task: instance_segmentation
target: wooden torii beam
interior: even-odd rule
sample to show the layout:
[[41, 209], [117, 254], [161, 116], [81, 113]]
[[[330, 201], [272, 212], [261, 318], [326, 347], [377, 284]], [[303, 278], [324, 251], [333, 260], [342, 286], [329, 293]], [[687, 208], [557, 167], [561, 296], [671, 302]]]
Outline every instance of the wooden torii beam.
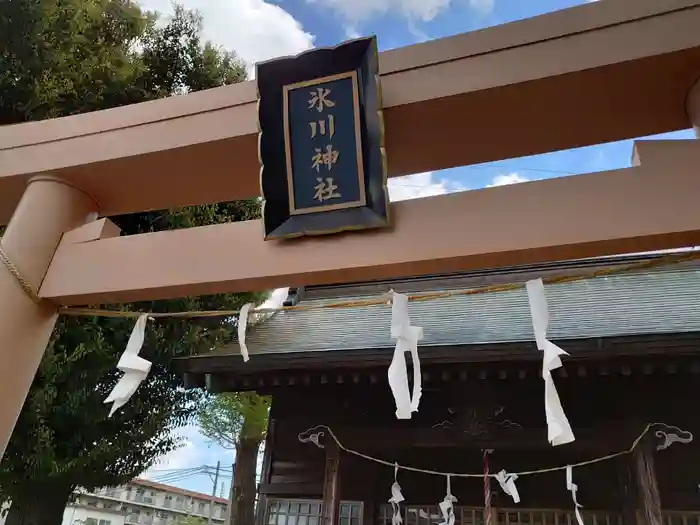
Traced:
[[[689, 128], [684, 100], [700, 69], [700, 0], [606, 0], [496, 27], [380, 53], [380, 65], [390, 176], [395, 176], [536, 154]], [[188, 95], [54, 120], [0, 128], [0, 225], [7, 222], [29, 179], [36, 173], [50, 173], [69, 181], [97, 198], [101, 216], [253, 197], [260, 194], [257, 147], [256, 88], [254, 81]]]
[[100, 304], [266, 289], [274, 287], [342, 283], [519, 265], [696, 245], [700, 245], [700, 216], [698, 212], [700, 141], [640, 141], [635, 144], [635, 158], [640, 165], [630, 168], [452, 194], [395, 203], [392, 208], [395, 228], [278, 242], [263, 241], [261, 221], [250, 221], [122, 237], [108, 218], [90, 224], [64, 235], [40, 289], [40, 296], [62, 305]]
[[[427, 273], [700, 244], [700, 219], [694, 207], [700, 184], [695, 173], [699, 158], [696, 143], [638, 145], [641, 163], [636, 168], [397, 204], [394, 230], [290, 242], [263, 243], [261, 226], [255, 221], [122, 238], [108, 221], [94, 221], [100, 216], [257, 196], [255, 84], [251, 82], [195, 94], [56, 120], [0, 128], [0, 223], [10, 222], [2, 240], [4, 268], [0, 269], [0, 451], [2, 455], [57, 318], [56, 305], [101, 301], [110, 302], [273, 287], [284, 284], [309, 284]], [[498, 27], [384, 53], [381, 58], [389, 163], [394, 176], [676, 130], [700, 123], [696, 90], [685, 103], [700, 70], [700, 0], [609, 0]]]

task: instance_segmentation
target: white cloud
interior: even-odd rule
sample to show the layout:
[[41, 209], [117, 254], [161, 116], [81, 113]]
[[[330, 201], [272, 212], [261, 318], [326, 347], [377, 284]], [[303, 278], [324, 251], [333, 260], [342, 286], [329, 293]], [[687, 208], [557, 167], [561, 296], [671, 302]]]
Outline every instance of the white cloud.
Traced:
[[158, 471], [166, 469], [169, 470], [192, 468], [206, 463], [206, 455], [207, 449], [196, 426], [189, 425], [177, 431], [173, 434], [182, 440], [180, 447], [160, 458], [154, 466], [141, 476], [147, 479], [153, 479], [158, 476]]
[[[491, 13], [495, 6], [495, 0], [469, 0], [469, 5], [475, 10], [481, 13], [486, 14]], [[588, 0], [593, 1], [595, 0]]]
[[[289, 13], [279, 6], [264, 0], [180, 0], [186, 8], [199, 10], [203, 17], [203, 33], [205, 38], [229, 50], [235, 51], [249, 66], [256, 62], [287, 55], [292, 55], [313, 47], [314, 36], [305, 31], [300, 23]], [[172, 0], [141, 0], [140, 4], [144, 9], [156, 11], [169, 16], [172, 12]]]
[[[396, 13], [414, 21], [429, 22], [442, 12], [450, 8], [452, 0], [306, 0], [311, 4], [320, 4], [332, 9], [344, 18], [354, 24], [391, 12]], [[468, 0], [468, 5], [477, 12], [484, 13], [489, 13], [494, 9], [495, 0]]]
[[491, 187], [507, 185], [521, 183], [531, 180], [516, 173], [509, 173], [511, 174], [498, 175], [494, 177], [492, 181], [487, 187]]
[[345, 34], [346, 38], [351, 40], [360, 38], [362, 36], [357, 29], [357, 28], [352, 25], [347, 25], [345, 28]]
[[420, 43], [425, 42], [432, 39], [426, 32], [417, 27], [417, 24], [413, 20], [409, 19], [407, 24], [409, 33], [415, 38], [415, 43]]
[[321, 4], [334, 10], [347, 20], [355, 24], [365, 20], [391, 12], [396, 12], [408, 18], [427, 22], [433, 19], [442, 11], [449, 7], [451, 0], [306, 0], [312, 4]]
[[458, 191], [462, 191], [466, 189], [463, 185], [446, 180], [437, 180], [432, 172], [427, 172], [401, 177], [389, 179], [388, 185], [390, 201], [398, 201], [450, 193]]

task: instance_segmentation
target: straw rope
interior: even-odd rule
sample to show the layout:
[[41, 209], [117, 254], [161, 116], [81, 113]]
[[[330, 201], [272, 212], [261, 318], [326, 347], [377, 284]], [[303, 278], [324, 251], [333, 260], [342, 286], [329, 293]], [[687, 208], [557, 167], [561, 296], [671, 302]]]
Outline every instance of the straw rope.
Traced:
[[[543, 282], [548, 285], [569, 283], [667, 266], [700, 259], [700, 250], [678, 254], [674, 254], [627, 265], [602, 268], [592, 272], [544, 278]], [[144, 314], [154, 318], [175, 318], [186, 319], [237, 316], [241, 310], [206, 310], [171, 312], [151, 312], [72, 307], [59, 307], [59, 313], [63, 315], [116, 318], [137, 318]], [[524, 282], [497, 284], [467, 289], [420, 293], [407, 296], [410, 302], [422, 302], [455, 297], [512, 291], [525, 288]], [[388, 302], [387, 294], [370, 299], [337, 301], [323, 304], [302, 304], [272, 308], [257, 308], [254, 313], [273, 313], [283, 311], [300, 311], [345, 308], [356, 308], [383, 305]], [[37, 303], [44, 301], [24, 277], [5, 251], [0, 241], [0, 260], [29, 297]]]
[[[544, 277], [543, 282], [549, 285], [569, 283], [672, 265], [694, 260], [700, 259], [700, 251], [680, 253], [622, 266], [603, 268], [591, 272], [565, 276]], [[167, 312], [146, 312], [70, 307], [61, 307], [58, 312], [64, 315], [133, 318], [137, 318], [145, 313], [154, 318], [188, 318], [226, 317], [239, 315], [240, 310], [226, 310]], [[432, 292], [409, 295], [408, 299], [412, 302], [421, 302], [454, 297], [504, 292], [522, 289], [526, 286], [524, 282], [499, 284], [467, 289]], [[300, 304], [292, 306], [284, 306], [276, 308], [262, 308], [255, 310], [255, 313], [271, 313], [283, 311], [305, 311], [310, 310], [365, 307], [388, 304], [387, 294], [370, 299], [338, 301], [324, 304]]]
[[15, 278], [20, 286], [31, 299], [38, 304], [42, 302], [42, 300], [30, 284], [23, 276], [17, 267], [12, 261], [4, 249], [0, 241], [0, 259], [7, 269]]
[[[349, 448], [341, 443], [330, 427], [323, 425], [317, 425], [300, 434], [299, 441], [304, 442], [312, 442], [318, 445], [318, 438], [312, 439], [306, 438], [302, 440], [302, 435], [311, 434], [318, 429], [317, 436], [327, 433], [335, 442], [340, 450], [363, 459], [402, 470], [431, 475], [436, 475], [448, 477], [477, 478], [483, 478], [486, 473], [465, 473], [443, 472], [397, 464], [397, 463], [374, 457]], [[515, 474], [520, 477], [566, 470], [569, 467], [576, 468], [601, 462], [632, 453], [653, 427], [659, 425], [670, 427], [664, 423], [649, 423], [634, 441], [628, 449], [576, 463], [541, 469], [518, 472], [509, 472], [509, 474]], [[495, 478], [495, 474], [488, 473], [488, 477]]]
[[491, 477], [488, 456], [491, 451], [488, 449], [483, 450], [484, 480], [484, 525], [491, 525], [492, 521], [492, 510]]

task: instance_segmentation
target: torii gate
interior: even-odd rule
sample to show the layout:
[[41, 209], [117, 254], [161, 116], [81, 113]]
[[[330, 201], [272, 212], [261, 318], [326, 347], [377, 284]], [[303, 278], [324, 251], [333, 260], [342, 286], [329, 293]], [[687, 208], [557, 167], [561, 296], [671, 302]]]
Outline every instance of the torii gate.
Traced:
[[[700, 147], [696, 141], [660, 141], [636, 143], [634, 168], [462, 193], [393, 204], [394, 229], [290, 241], [264, 242], [260, 222], [254, 221], [124, 237], [106, 217], [117, 214], [246, 198], [259, 194], [255, 81], [198, 93], [72, 117], [0, 128], [0, 225], [9, 222], [1, 246], [26, 283], [43, 301], [36, 303], [9, 270], [0, 268], [0, 451], [2, 455], [57, 318], [56, 305], [130, 301], [300, 285], [344, 282], [522, 264], [700, 244], [700, 215], [698, 211]], [[606, 0], [514, 23], [382, 53], [381, 64], [390, 177], [668, 132], [700, 123], [700, 0]]]

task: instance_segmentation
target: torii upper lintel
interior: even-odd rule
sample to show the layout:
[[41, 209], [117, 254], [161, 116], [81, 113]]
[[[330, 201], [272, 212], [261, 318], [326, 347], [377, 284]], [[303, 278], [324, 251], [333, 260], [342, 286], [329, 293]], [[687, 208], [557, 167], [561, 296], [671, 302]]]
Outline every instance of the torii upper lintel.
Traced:
[[[390, 177], [516, 157], [661, 133], [689, 127], [684, 100], [700, 69], [700, 0], [606, 0], [504, 25], [380, 53], [380, 67], [387, 135], [386, 144]], [[65, 118], [0, 128], [0, 224], [6, 224], [31, 175], [48, 172], [71, 181], [97, 198], [102, 216], [259, 196], [255, 81], [182, 96]]]

